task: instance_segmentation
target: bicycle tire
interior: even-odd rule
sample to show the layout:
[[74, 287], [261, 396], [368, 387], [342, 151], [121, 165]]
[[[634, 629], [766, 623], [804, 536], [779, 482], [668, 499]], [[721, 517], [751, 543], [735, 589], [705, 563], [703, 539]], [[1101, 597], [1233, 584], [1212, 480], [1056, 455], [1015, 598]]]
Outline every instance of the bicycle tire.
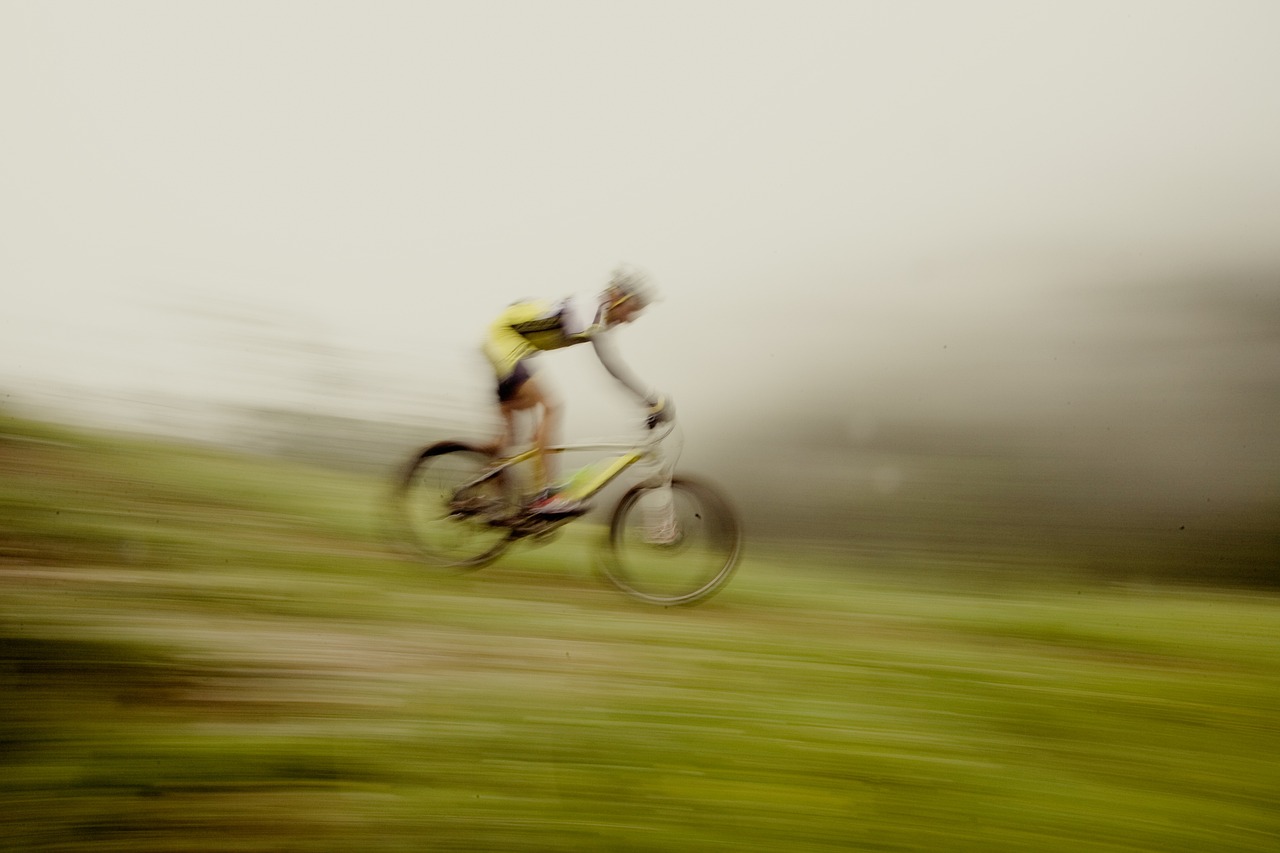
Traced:
[[[496, 522], [504, 514], [514, 512], [516, 507], [507, 480], [501, 472], [460, 496], [457, 488], [478, 476], [494, 460], [490, 454], [464, 442], [443, 441], [423, 449], [406, 464], [397, 478], [395, 494], [401, 536], [425, 561], [440, 567], [471, 570], [490, 564], [504, 552], [510, 543], [511, 530]], [[473, 512], [458, 511], [460, 503], [471, 503]]]
[[666, 606], [689, 605], [705, 601], [722, 589], [735, 572], [741, 556], [741, 528], [737, 512], [710, 484], [685, 477], [675, 477], [670, 485], [678, 529], [677, 538], [669, 543], [646, 542], [646, 521], [642, 498], [658, 490], [641, 485], [634, 486], [623, 495], [614, 511], [610, 524], [608, 545], [603, 551], [599, 567], [606, 579], [627, 595], [647, 603]]

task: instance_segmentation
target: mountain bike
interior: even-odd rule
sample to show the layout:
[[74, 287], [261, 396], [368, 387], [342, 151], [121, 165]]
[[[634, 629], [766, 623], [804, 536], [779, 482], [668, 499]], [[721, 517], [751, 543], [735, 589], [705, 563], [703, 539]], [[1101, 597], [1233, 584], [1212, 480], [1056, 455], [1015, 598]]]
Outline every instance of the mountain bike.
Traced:
[[[606, 580], [631, 597], [656, 605], [689, 605], [706, 600], [726, 584], [737, 567], [741, 551], [741, 529], [737, 512], [709, 482], [673, 474], [673, 455], [664, 452], [664, 444], [676, 430], [674, 421], [652, 428], [637, 442], [590, 442], [550, 447], [548, 453], [592, 452], [596, 460], [577, 471], [559, 494], [585, 503], [629, 469], [648, 470], [648, 475], [628, 488], [613, 509], [596, 551], [596, 567]], [[519, 466], [536, 458], [533, 448], [498, 457], [466, 441], [441, 441], [417, 452], [398, 473], [394, 493], [401, 537], [431, 565], [466, 570], [477, 569], [496, 561], [512, 544], [523, 539], [545, 540], [586, 514], [587, 509], [555, 515], [531, 512], [525, 504]]]

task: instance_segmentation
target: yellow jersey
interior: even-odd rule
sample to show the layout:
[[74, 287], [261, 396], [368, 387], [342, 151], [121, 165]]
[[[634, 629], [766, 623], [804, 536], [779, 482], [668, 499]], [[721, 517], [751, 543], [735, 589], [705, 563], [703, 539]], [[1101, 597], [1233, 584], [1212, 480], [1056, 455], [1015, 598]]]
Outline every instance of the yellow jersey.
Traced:
[[484, 346], [484, 351], [500, 380], [511, 375], [521, 361], [541, 351], [554, 350], [590, 341], [603, 329], [602, 320], [603, 310], [598, 310], [592, 323], [585, 327], [580, 325], [574, 315], [570, 300], [522, 300], [507, 307], [489, 327]]

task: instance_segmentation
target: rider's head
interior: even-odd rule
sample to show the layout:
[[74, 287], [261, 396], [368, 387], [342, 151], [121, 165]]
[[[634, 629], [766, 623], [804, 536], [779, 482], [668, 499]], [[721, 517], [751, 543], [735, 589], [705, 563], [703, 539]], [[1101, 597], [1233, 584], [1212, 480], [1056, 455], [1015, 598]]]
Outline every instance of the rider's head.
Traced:
[[628, 265], [620, 267], [614, 271], [603, 295], [606, 312], [606, 321], [610, 324], [627, 323], [631, 321], [647, 306], [657, 300], [657, 293], [647, 273], [633, 266]]

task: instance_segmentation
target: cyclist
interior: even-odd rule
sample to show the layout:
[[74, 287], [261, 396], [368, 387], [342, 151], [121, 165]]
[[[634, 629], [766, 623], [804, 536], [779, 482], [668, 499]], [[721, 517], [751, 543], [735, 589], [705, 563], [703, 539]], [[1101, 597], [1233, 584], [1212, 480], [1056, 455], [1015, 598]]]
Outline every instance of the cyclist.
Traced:
[[533, 410], [538, 418], [534, 431], [536, 493], [528, 506], [532, 512], [547, 514], [575, 513], [585, 509], [583, 502], [559, 494], [554, 486], [551, 456], [546, 451], [558, 434], [563, 407], [530, 369], [527, 361], [538, 353], [590, 342], [605, 369], [646, 406], [650, 428], [672, 416], [670, 407], [663, 396], [642, 385], [616, 354], [607, 330], [633, 321], [656, 297], [648, 276], [635, 268], [623, 267], [615, 271], [598, 298], [592, 322], [584, 326], [574, 312], [572, 300], [518, 300], [502, 312], [490, 326], [483, 349], [496, 374], [498, 403], [502, 420], [502, 434], [488, 449], [500, 454], [514, 438], [516, 413]]

